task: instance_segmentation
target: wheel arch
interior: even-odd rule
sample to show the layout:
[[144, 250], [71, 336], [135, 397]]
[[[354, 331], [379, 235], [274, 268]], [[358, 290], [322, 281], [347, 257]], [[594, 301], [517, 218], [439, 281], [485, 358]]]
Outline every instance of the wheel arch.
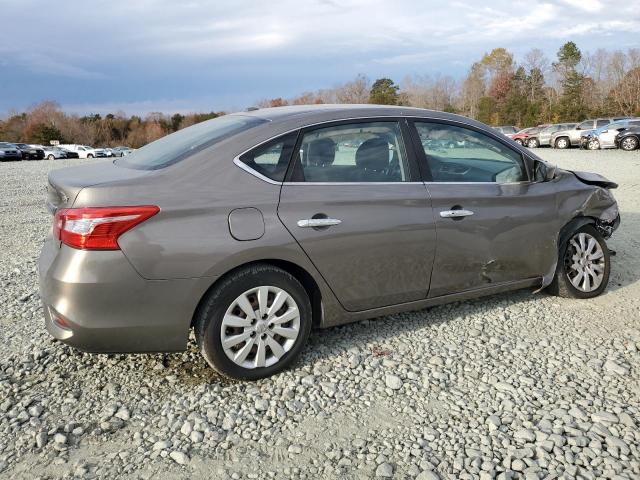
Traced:
[[212, 290], [226, 278], [239, 270], [245, 269], [258, 265], [270, 265], [281, 269], [287, 272], [296, 278], [302, 285], [309, 297], [312, 308], [312, 327], [317, 327], [322, 324], [323, 316], [322, 293], [318, 284], [311, 274], [304, 268], [293, 262], [286, 260], [271, 258], [273, 259], [254, 260], [235, 266], [218, 277], [215, 280], [203, 294], [199, 300], [191, 318], [190, 327], [193, 327], [196, 319], [202, 306]]
[[558, 266], [558, 262], [560, 258], [560, 253], [574, 232], [585, 225], [591, 224], [595, 225], [597, 221], [596, 218], [589, 216], [578, 215], [567, 222], [559, 231], [556, 248], [556, 260], [552, 268], [543, 278], [541, 287], [539, 291], [550, 285], [556, 273]]

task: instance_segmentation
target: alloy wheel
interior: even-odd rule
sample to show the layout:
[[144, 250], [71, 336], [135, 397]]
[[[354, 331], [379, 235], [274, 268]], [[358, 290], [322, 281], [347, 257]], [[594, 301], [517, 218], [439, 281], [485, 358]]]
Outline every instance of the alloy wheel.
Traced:
[[590, 139], [587, 144], [587, 148], [590, 150], [598, 150], [600, 147], [599, 141], [596, 139]]
[[221, 341], [224, 352], [235, 364], [248, 369], [267, 367], [275, 364], [293, 347], [300, 332], [300, 313], [297, 305], [292, 296], [283, 289], [273, 286], [260, 286], [246, 291], [235, 299], [227, 309], [221, 324]]
[[565, 257], [565, 270], [567, 277], [573, 286], [580, 291], [588, 293], [597, 290], [600, 286], [603, 280], [605, 272], [605, 257], [600, 243], [591, 234], [584, 232], [580, 232], [571, 238], [568, 245]]
[[637, 146], [637, 141], [634, 137], [629, 137], [624, 139], [623, 140], [621, 144], [621, 145], [624, 150], [634, 150]]
[[564, 149], [568, 147], [568, 143], [567, 139], [563, 138], [560, 139], [556, 141], [556, 147], [560, 149]]

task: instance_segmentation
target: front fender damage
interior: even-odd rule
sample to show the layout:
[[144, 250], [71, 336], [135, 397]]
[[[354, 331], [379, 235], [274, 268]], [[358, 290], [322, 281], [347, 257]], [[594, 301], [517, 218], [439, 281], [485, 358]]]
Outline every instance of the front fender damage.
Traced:
[[581, 182], [592, 185], [593, 189], [580, 192], [584, 195], [568, 216], [569, 220], [561, 230], [557, 240], [557, 248], [558, 254], [552, 268], [543, 277], [541, 287], [533, 293], [537, 293], [545, 288], [553, 281], [558, 265], [558, 259], [572, 233], [587, 224], [592, 224], [606, 240], [610, 237], [620, 224], [620, 216], [617, 202], [607, 187], [615, 189], [616, 184], [607, 180], [603, 177], [596, 179], [592, 177], [586, 182], [580, 176], [575, 175]]

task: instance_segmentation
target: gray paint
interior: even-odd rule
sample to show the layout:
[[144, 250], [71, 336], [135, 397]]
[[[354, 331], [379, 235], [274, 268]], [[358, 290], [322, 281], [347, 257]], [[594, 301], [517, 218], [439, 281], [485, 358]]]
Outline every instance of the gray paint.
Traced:
[[[105, 162], [51, 172], [49, 179], [51, 208], [122, 205], [159, 205], [160, 213], [120, 237], [121, 252], [86, 252], [74, 250], [48, 238], [39, 262], [41, 294], [45, 304], [53, 306], [74, 325], [74, 336], [64, 341], [91, 351], [167, 351], [185, 348], [191, 319], [201, 298], [216, 281], [232, 269], [256, 261], [283, 261], [306, 271], [318, 287], [322, 313], [317, 324], [327, 326], [517, 288], [545, 285], [555, 269], [559, 231], [575, 217], [612, 221], [618, 216], [615, 201], [607, 189], [581, 182], [574, 174], [559, 169], [553, 181], [507, 185], [485, 184], [436, 184], [432, 183], [300, 185], [264, 181], [234, 163], [234, 158], [258, 144], [302, 127], [340, 119], [410, 117], [439, 120], [475, 127], [522, 154], [530, 171], [540, 159], [483, 124], [456, 115], [404, 107], [326, 106], [290, 107], [243, 113], [269, 119], [267, 123], [217, 144], [167, 168], [151, 171], [132, 170]], [[341, 219], [344, 223], [322, 230], [297, 228], [296, 222], [319, 213]], [[473, 216], [458, 220], [440, 218], [438, 212], [456, 205], [475, 211]], [[260, 232], [256, 211], [261, 213], [264, 232]]]

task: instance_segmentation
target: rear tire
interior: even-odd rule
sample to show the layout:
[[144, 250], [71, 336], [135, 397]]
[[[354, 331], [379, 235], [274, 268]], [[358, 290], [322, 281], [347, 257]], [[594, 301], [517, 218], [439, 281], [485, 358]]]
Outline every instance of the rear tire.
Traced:
[[[197, 312], [194, 326], [198, 348], [211, 367], [224, 376], [240, 380], [255, 380], [271, 376], [292, 364], [300, 354], [308, 338], [312, 323], [312, 310], [308, 294], [298, 280], [286, 271], [270, 265], [255, 265], [234, 272], [209, 292]], [[243, 336], [243, 340], [233, 338]], [[278, 306], [279, 301], [285, 302]], [[272, 307], [278, 310], [271, 311]]]
[[569, 139], [566, 137], [561, 137], [555, 140], [555, 148], [562, 149], [566, 149], [570, 147], [571, 145]]
[[527, 147], [532, 148], [537, 148], [540, 146], [539, 141], [537, 138], [532, 138], [527, 141]]
[[550, 293], [561, 297], [585, 299], [599, 296], [606, 288], [609, 280], [610, 270], [610, 254], [604, 238], [592, 225], [585, 225], [574, 232], [569, 238], [559, 253], [558, 263], [553, 281], [547, 288]]
[[620, 147], [622, 150], [629, 151], [636, 150], [634, 149], [638, 148], [639, 142], [638, 138], [631, 136], [630, 137], [624, 138], [620, 143]]

